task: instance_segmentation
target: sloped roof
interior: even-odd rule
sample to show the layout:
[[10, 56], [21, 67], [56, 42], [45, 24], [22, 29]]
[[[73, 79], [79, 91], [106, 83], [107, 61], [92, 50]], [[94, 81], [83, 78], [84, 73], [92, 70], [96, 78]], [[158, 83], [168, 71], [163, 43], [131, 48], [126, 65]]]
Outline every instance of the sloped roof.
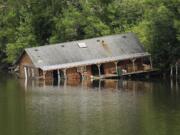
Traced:
[[37, 67], [42, 69], [43, 70], [50, 70], [64, 68], [73, 67], [83, 65], [87, 65], [106, 62], [108, 61], [112, 61], [126, 59], [137, 57], [141, 57], [150, 55], [149, 53], [145, 52], [144, 48], [141, 45], [139, 41], [136, 36], [132, 33], [126, 33], [128, 34], [114, 35], [101, 37], [83, 40], [69, 42], [43, 46], [25, 49], [25, 50], [32, 60], [33, 64]]

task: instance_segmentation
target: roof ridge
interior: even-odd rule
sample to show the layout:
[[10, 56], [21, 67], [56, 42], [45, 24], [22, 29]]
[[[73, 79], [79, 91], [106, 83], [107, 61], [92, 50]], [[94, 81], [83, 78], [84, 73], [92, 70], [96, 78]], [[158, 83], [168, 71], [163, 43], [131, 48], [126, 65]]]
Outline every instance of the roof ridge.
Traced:
[[135, 34], [131, 32], [129, 32], [127, 33], [116, 34], [110, 35], [100, 36], [98, 37], [90, 38], [79, 40], [75, 40], [64, 42], [57, 43], [44, 45], [40, 46], [33, 47], [27, 48], [25, 48], [25, 50], [30, 49], [43, 48], [49, 46], [53, 46], [66, 45], [70, 45], [70, 43], [77, 42], [81, 42], [91, 40], [95, 40], [101, 38], [101, 39], [104, 38], [110, 37], [121, 36], [121, 37], [125, 35], [130, 35], [131, 34], [132, 36], [132, 33], [135, 37]]

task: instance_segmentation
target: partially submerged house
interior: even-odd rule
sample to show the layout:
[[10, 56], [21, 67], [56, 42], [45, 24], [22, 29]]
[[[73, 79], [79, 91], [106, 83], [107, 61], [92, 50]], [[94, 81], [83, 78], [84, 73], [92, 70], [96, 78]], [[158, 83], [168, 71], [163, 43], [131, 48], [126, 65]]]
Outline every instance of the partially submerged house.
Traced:
[[100, 37], [89, 39], [56, 44], [24, 49], [24, 51], [15, 64], [19, 67], [19, 78], [32, 78], [51, 79], [66, 78], [70, 79], [91, 78], [94, 76], [98, 77], [99, 76], [103, 76], [110, 75], [108, 76], [119, 75], [129, 73], [135, 73], [141, 71], [146, 71], [152, 69], [151, 55], [144, 50], [136, 36], [132, 33], [126, 33], [128, 34], [115, 35]]

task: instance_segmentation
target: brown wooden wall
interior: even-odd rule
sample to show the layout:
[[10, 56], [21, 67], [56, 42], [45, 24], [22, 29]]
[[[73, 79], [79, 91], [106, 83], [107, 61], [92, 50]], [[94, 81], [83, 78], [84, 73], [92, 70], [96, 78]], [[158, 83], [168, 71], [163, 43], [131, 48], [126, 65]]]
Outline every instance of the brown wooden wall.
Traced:
[[104, 73], [107, 74], [112, 74], [116, 72], [116, 68], [114, 63], [112, 62], [110, 63], [106, 63], [102, 65], [104, 69]]
[[[29, 65], [33, 66], [33, 64], [31, 60], [27, 54], [28, 53], [24, 53], [24, 54], [20, 60], [19, 65], [19, 77], [21, 78], [25, 78], [24, 67], [24, 65]], [[36, 72], [35, 72], [36, 74], [38, 73]]]
[[[34, 66], [31, 60], [27, 54], [28, 53], [24, 53], [24, 54], [21, 59], [19, 63], [20, 69], [20, 74], [19, 74], [21, 78], [24, 78], [24, 65], [27, 65]], [[73, 67], [75, 68], [70, 68], [66, 70], [66, 74], [68, 79], [81, 79], [81, 73], [77, 72], [77, 67]], [[115, 64], [114, 62], [108, 62], [110, 63], [105, 63], [101, 65], [103, 67], [104, 73], [105, 74], [112, 74], [116, 73], [116, 69]], [[127, 72], [133, 72], [133, 66], [132, 61], [128, 60], [123, 60], [125, 61], [119, 61], [118, 64], [118, 68], [119, 66], [122, 70], [123, 69], [127, 70]], [[143, 58], [140, 58], [135, 61], [135, 71], [138, 71], [143, 70], [142, 59]], [[86, 78], [90, 78], [92, 75], [92, 66], [90, 65], [86, 67], [86, 71], [83, 72], [83, 74]], [[46, 72], [46, 79], [52, 80], [53, 78], [53, 71], [50, 71]], [[38, 69], [37, 68], [37, 72], [35, 72], [35, 75], [38, 76], [43, 76], [43, 74], [42, 70]]]
[[70, 79], [80, 79], [81, 78], [81, 74], [77, 72], [77, 68], [70, 68], [66, 70], [67, 78]]
[[[53, 80], [53, 71], [47, 71], [45, 77], [47, 80]], [[41, 70], [41, 72], [42, 72], [42, 71]], [[42, 73], [42, 75], [43, 75], [43, 74]]]
[[86, 68], [86, 72], [84, 72], [85, 77], [88, 79], [90, 79], [90, 78], [92, 75], [92, 71], [91, 66], [87, 66]]
[[[128, 72], [133, 72], [133, 66], [132, 61], [128, 60], [126, 60], [118, 62], [118, 67], [121, 67], [119, 68], [124, 69]], [[134, 66], [135, 66], [135, 71], [138, 71], [143, 70], [143, 64], [142, 66], [143, 62], [142, 64], [142, 58], [138, 58], [140, 59], [136, 59]]]

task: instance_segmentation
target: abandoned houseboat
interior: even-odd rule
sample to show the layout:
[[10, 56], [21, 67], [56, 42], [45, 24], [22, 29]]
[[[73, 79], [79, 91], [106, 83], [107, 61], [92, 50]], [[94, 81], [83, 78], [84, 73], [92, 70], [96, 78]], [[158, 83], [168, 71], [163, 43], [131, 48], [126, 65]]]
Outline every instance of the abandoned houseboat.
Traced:
[[29, 79], [27, 78], [36, 79], [57, 79], [64, 78], [71, 79], [90, 78], [97, 77], [116, 76], [120, 76], [125, 74], [141, 72], [146, 72], [152, 70], [152, 66], [151, 55], [147, 52], [144, 49], [137, 38], [133, 33], [128, 33], [126, 34], [114, 35], [94, 38], [90, 39], [69, 42], [43, 46], [30, 48], [26, 48], [22, 54], [16, 62], [16, 66], [18, 70], [19, 77]]

